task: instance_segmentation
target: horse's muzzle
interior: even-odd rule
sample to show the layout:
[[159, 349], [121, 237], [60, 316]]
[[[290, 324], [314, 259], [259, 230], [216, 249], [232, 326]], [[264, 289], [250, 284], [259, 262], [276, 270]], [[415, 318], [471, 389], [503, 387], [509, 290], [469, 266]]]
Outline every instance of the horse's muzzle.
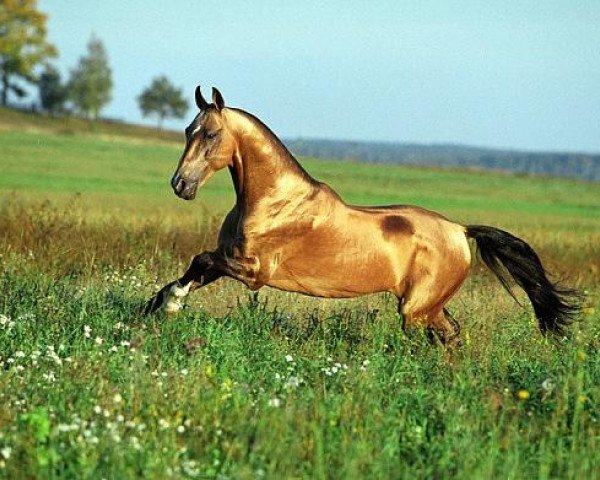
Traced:
[[176, 195], [181, 198], [187, 200], [191, 200], [195, 198], [197, 190], [198, 181], [191, 181], [183, 179], [179, 174], [176, 174], [171, 181], [171, 185]]

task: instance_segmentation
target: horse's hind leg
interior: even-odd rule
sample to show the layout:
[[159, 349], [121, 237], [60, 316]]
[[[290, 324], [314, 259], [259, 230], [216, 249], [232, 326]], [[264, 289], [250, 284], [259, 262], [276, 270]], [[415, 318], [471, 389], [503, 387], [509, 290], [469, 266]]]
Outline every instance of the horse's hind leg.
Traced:
[[409, 326], [418, 327], [425, 327], [427, 337], [431, 344], [435, 344], [437, 338], [447, 349], [452, 349], [460, 346], [461, 342], [460, 331], [461, 333], [460, 325], [449, 312], [446, 308], [414, 313], [410, 313], [405, 310], [402, 312], [403, 320], [402, 327], [406, 334]]
[[406, 332], [407, 327], [417, 327], [426, 328], [427, 335], [431, 342], [435, 343], [436, 336], [445, 347], [450, 348], [460, 345], [460, 326], [444, 306], [456, 292], [465, 276], [458, 276], [453, 279], [446, 278], [446, 283], [440, 288], [441, 281], [436, 282], [436, 276], [429, 276], [424, 278], [417, 284], [413, 284], [409, 290], [405, 292], [404, 300], [399, 305], [399, 310], [403, 318], [403, 328]]
[[446, 308], [440, 309], [425, 310], [413, 312], [400, 305], [399, 312], [402, 316], [402, 329], [407, 335], [411, 328], [425, 328], [427, 337], [431, 343], [435, 343], [437, 338], [445, 345], [460, 343], [460, 325], [448, 311]]
[[443, 345], [447, 348], [451, 349], [460, 347], [462, 343], [460, 334], [461, 330], [460, 325], [445, 307], [442, 311], [438, 316], [432, 327], [431, 327]]
[[398, 307], [398, 313], [400, 314], [402, 321], [401, 325], [403, 333], [410, 338], [411, 332], [416, 328], [420, 328], [425, 327], [425, 332], [430, 344], [435, 344], [437, 341], [437, 331], [433, 327], [429, 326], [427, 315], [416, 315], [406, 309], [403, 305], [402, 299], [401, 298]]
[[175, 281], [168, 284], [164, 287], [151, 299], [146, 304], [144, 310], [145, 315], [151, 314], [160, 309], [168, 313], [175, 313], [182, 309], [182, 299], [191, 291], [213, 282], [223, 275], [216, 267], [213, 261], [211, 252], [205, 252], [195, 256], [187, 270], [182, 277]]
[[462, 343], [461, 338], [461, 328], [459, 323], [449, 311], [444, 307], [443, 312], [448, 323], [452, 326], [452, 330], [451, 335], [448, 339], [449, 342], [453, 342], [457, 346], [461, 346]]

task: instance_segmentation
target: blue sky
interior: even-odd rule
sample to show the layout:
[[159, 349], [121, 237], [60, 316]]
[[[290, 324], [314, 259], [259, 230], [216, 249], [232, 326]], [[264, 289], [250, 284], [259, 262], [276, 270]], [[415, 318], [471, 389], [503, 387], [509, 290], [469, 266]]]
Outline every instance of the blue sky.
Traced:
[[[523, 149], [600, 152], [600, 1], [431, 1], [192, 1], [114, 1], [39, 0], [39, 8], [49, 14], [49, 38], [61, 51], [56, 63], [65, 76], [75, 66], [93, 32], [105, 43], [113, 72], [114, 96], [104, 115], [143, 123], [135, 98], [154, 76], [166, 74], [192, 101], [194, 85], [201, 84], [208, 93], [213, 84], [221, 90], [228, 104], [253, 112], [282, 137], [307, 137], [430, 143], [455, 143]], [[186, 119], [166, 122], [168, 127], [182, 130], [193, 114], [191, 109]]]

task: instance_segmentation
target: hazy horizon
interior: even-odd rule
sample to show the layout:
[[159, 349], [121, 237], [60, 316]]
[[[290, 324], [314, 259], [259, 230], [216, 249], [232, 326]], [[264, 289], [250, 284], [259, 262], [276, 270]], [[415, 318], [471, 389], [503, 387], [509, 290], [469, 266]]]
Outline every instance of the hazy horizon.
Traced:
[[468, 145], [478, 147], [593, 153], [600, 152], [600, 34], [600, 2], [506, 2], [498, 5], [481, 2], [351, 2], [303, 3], [223, 1], [154, 3], [139, 1], [123, 3], [111, 0], [94, 5], [66, 0], [41, 0], [38, 7], [49, 15], [49, 40], [57, 46], [60, 56], [55, 62], [65, 78], [84, 53], [92, 32], [105, 43], [113, 73], [113, 102], [102, 112], [104, 116], [138, 123], [155, 124], [154, 119], [142, 119], [135, 99], [154, 77], [164, 74], [183, 91], [191, 107], [185, 119], [166, 121], [166, 128], [182, 130], [194, 115], [193, 90], [200, 83], [208, 96], [212, 85], [219, 87], [227, 103], [258, 115], [279, 137], [403, 143]]

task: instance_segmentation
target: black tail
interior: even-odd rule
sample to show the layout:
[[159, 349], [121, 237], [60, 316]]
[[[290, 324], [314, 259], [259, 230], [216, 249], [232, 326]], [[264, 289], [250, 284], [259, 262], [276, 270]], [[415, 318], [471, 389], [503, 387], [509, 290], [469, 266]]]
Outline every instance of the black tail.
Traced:
[[560, 289], [548, 279], [545, 271], [537, 254], [527, 243], [507, 232], [488, 226], [471, 225], [466, 227], [466, 235], [475, 240], [482, 260], [498, 278], [507, 291], [515, 298], [510, 288], [510, 280], [506, 272], [507, 271], [517, 284], [525, 291], [531, 302], [542, 333], [550, 332], [561, 335], [565, 334], [565, 327], [572, 323], [573, 319], [579, 308], [575, 300], [575, 292]]

